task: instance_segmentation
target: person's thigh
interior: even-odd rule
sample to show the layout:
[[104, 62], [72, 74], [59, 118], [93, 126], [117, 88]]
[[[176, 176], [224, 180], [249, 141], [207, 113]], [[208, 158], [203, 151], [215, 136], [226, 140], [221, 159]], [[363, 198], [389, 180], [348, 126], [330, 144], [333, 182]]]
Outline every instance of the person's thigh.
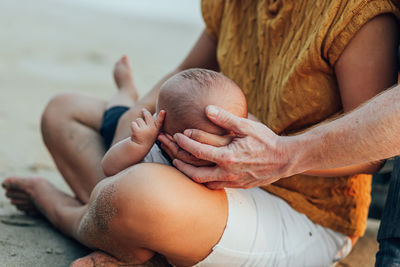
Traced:
[[110, 178], [103, 180], [94, 190], [88, 211], [81, 225], [78, 239], [88, 245], [105, 251], [125, 262], [143, 262], [151, 258], [154, 252], [162, 254], [173, 264], [187, 266], [197, 264], [201, 266], [331, 266], [336, 261], [347, 255], [351, 247], [351, 240], [344, 235], [315, 224], [304, 215], [294, 210], [284, 201], [258, 188], [248, 190], [236, 189], [213, 191], [193, 182], [174, 168], [163, 165], [146, 163], [136, 165]]
[[218, 244], [213, 248], [213, 252], [204, 260], [195, 266], [269, 266], [273, 267], [288, 266], [330, 266], [348, 254], [351, 248], [351, 240], [345, 235], [338, 233], [314, 223], [303, 214], [296, 211], [281, 199], [259, 188], [250, 189], [225, 189], [228, 197], [229, 213], [226, 228]]
[[43, 139], [59, 170], [76, 195], [82, 202], [86, 203], [93, 188], [104, 175], [101, 168], [101, 160], [105, 152], [103, 141], [98, 133], [101, 123], [104, 110], [106, 106], [106, 102], [101, 100], [80, 94], [71, 93], [58, 95], [51, 100], [43, 112], [41, 126]]
[[93, 191], [88, 211], [81, 222], [78, 239], [88, 245], [105, 251], [123, 261], [131, 262], [135, 259], [148, 260], [154, 251], [164, 255], [172, 263], [178, 265], [193, 265], [208, 256], [220, 238], [225, 228], [227, 217], [227, 201], [225, 192], [221, 190], [210, 190], [201, 185], [195, 183], [172, 167], [158, 164], [145, 163], [136, 165], [110, 178], [103, 180]]

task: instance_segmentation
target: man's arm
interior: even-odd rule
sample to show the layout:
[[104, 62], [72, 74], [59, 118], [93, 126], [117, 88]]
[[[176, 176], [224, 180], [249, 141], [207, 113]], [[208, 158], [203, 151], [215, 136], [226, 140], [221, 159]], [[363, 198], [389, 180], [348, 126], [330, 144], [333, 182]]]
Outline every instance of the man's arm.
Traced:
[[293, 168], [306, 170], [320, 168], [331, 168], [340, 167], [352, 164], [356, 164], [388, 158], [400, 154], [400, 85], [397, 85], [381, 94], [359, 108], [339, 119], [312, 129], [305, 133], [295, 137], [291, 140], [284, 141], [289, 146], [299, 146], [299, 150], [293, 160]]
[[[376, 17], [363, 26], [357, 33], [346, 47], [341, 55], [335, 65], [335, 71], [340, 91], [343, 109], [344, 113], [347, 113], [373, 97], [392, 85], [397, 82], [397, 61], [398, 39], [398, 30], [396, 18], [390, 14], [385, 14]], [[383, 163], [379, 161], [374, 161], [361, 164], [332, 169], [322, 170], [313, 170], [305, 173], [309, 175], [326, 176], [339, 176], [360, 173], [376, 173]]]
[[139, 118], [131, 124], [131, 136], [120, 141], [110, 148], [103, 158], [102, 163], [103, 172], [108, 177], [116, 174], [130, 166], [140, 162], [150, 150], [154, 143], [160, 130], [165, 117], [165, 111], [160, 111], [160, 112], [155, 120], [150, 112], [144, 109], [142, 110], [143, 118]]
[[140, 116], [141, 112], [141, 109], [145, 108], [154, 114], [155, 110], [155, 105], [161, 85], [169, 78], [179, 72], [191, 68], [204, 68], [218, 71], [219, 68], [216, 57], [216, 50], [217, 42], [204, 30], [192, 49], [180, 65], [173, 71], [167, 75], [156, 84], [151, 91], [142, 98], [128, 111], [121, 116], [118, 124], [113, 142], [113, 144], [126, 138], [130, 135], [129, 128], [130, 123]]
[[[364, 157], [361, 161], [355, 162], [355, 158], [363, 152], [368, 153], [369, 151], [362, 150], [366, 143], [377, 140], [372, 139], [347, 141], [348, 128], [358, 132], [356, 127], [363, 123], [358, 121], [349, 126], [337, 125], [333, 122], [326, 125], [335, 125], [335, 134], [333, 142], [344, 142], [346, 149], [339, 145], [333, 149], [334, 143], [330, 143], [324, 151], [326, 140], [313, 142], [323, 146], [315, 149], [306, 156], [313, 161], [308, 164], [317, 164], [316, 166], [307, 168], [299, 168], [297, 162], [297, 156], [311, 150], [300, 145], [296, 147], [305, 151], [293, 151], [294, 147], [284, 144], [297, 137], [290, 137], [282, 138], [278, 137], [265, 126], [243, 119], [237, 120], [223, 112], [218, 112], [219, 115], [212, 115], [208, 109], [207, 114], [212, 121], [220, 126], [240, 134], [229, 145], [218, 148], [199, 144], [181, 134], [176, 134], [175, 139], [179, 146], [200, 159], [216, 162], [216, 167], [197, 167], [189, 165], [180, 160], [174, 161], [178, 168], [196, 181], [202, 183], [207, 182], [211, 188], [232, 187], [239, 187], [246, 188], [271, 183], [281, 178], [312, 169], [330, 168], [322, 165], [327, 162], [337, 160], [337, 165], [329, 167], [341, 167], [351, 164], [364, 164], [341, 169], [324, 171], [320, 170], [318, 174], [329, 175], [343, 174], [347, 171], [372, 172], [379, 167], [379, 163], [365, 164], [364, 163], [378, 160], [383, 158]], [[335, 66], [335, 70], [342, 99], [344, 111], [351, 110], [395, 82], [396, 76], [396, 58], [398, 42], [398, 36], [397, 23], [391, 15], [383, 15], [375, 18], [366, 24], [356, 35], [345, 49]], [[202, 142], [201, 138], [193, 138], [193, 136], [200, 135], [194, 129], [191, 133], [192, 138]], [[364, 136], [357, 136], [357, 132], [352, 133], [359, 138], [371, 138], [366, 132]], [[339, 162], [343, 159], [352, 159], [353, 162], [345, 162], [342, 166]], [[378, 116], [374, 114], [368, 114], [372, 120]], [[373, 146], [379, 146], [377, 142]], [[370, 131], [376, 133], [372, 128]], [[310, 132], [315, 133], [316, 129]], [[335, 150], [336, 154], [331, 152]], [[307, 144], [311, 146], [315, 144]]]
[[[317, 126], [302, 134], [295, 136], [279, 136], [275, 134], [263, 124], [237, 117], [215, 106], [209, 106], [206, 110], [207, 117], [216, 124], [233, 130], [242, 136], [234, 140], [228, 146], [216, 147], [200, 143], [190, 138], [198, 134], [194, 130], [187, 135], [177, 134], [174, 137], [179, 146], [201, 159], [214, 162], [218, 165], [214, 167], [194, 167], [176, 159], [174, 161], [175, 166], [198, 183], [208, 183], [209, 188], [236, 187], [252, 187], [274, 182], [279, 179], [314, 169], [336, 168], [356, 164], [381, 160], [400, 154], [400, 84], [384, 92], [353, 111], [336, 120]], [[247, 147], [255, 148], [248, 154]]]

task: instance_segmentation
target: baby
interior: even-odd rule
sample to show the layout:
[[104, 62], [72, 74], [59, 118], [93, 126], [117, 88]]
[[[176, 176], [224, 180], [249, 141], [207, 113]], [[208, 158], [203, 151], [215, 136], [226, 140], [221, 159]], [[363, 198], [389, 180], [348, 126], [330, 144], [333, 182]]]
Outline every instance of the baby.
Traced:
[[113, 145], [105, 155], [102, 161], [102, 166], [104, 173], [108, 176], [114, 175], [130, 166], [140, 162], [152, 162], [166, 164], [170, 164], [169, 158], [163, 151], [160, 146], [156, 141], [158, 134], [162, 132], [172, 135], [176, 133], [181, 133], [186, 129], [199, 129], [212, 134], [221, 135], [230, 134], [226, 130], [214, 124], [208, 120], [205, 114], [205, 108], [209, 105], [216, 105], [240, 117], [247, 117], [247, 105], [245, 97], [241, 90], [232, 80], [221, 74], [210, 70], [202, 69], [189, 69], [175, 75], [170, 78], [161, 86], [156, 108], [156, 113], [153, 117], [150, 112], [144, 109], [142, 112], [144, 118], [139, 118], [131, 124], [131, 137], [125, 139]]

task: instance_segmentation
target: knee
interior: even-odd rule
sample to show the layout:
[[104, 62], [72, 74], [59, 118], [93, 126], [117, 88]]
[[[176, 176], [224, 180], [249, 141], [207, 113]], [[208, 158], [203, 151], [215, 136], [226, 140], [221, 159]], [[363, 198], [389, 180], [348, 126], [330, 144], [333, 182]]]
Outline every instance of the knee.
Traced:
[[[144, 164], [138, 164], [128, 169], [124, 175], [119, 178], [115, 185], [115, 195], [119, 197], [114, 201], [115, 209], [127, 212], [123, 214], [130, 214], [133, 212], [140, 213], [143, 220], [149, 219], [148, 217], [158, 212], [158, 210], [165, 210], [167, 199], [165, 199], [167, 188], [162, 185], [163, 181], [158, 181], [158, 177], [153, 175], [150, 168]], [[135, 205], [127, 204], [125, 203], [130, 203]], [[147, 211], [152, 210], [152, 213]]]
[[[138, 244], [141, 240], [145, 240], [148, 233], [144, 233], [145, 225], [149, 218], [146, 212], [147, 210], [143, 203], [149, 200], [144, 194], [138, 195], [136, 193], [146, 188], [142, 180], [133, 184], [128, 183], [128, 178], [134, 178], [134, 175], [128, 173], [121, 180], [121, 177], [113, 177], [105, 179], [98, 183], [92, 192], [86, 212], [81, 218], [77, 232], [78, 239], [83, 241], [87, 246], [103, 250], [120, 259], [127, 259], [126, 255], [133, 255], [135, 259], [141, 262], [147, 261], [152, 257], [153, 253], [146, 249], [140, 249]], [[150, 228], [153, 226], [147, 224]], [[137, 187], [134, 191], [135, 186]]]
[[[138, 235], [146, 237], [157, 229], [161, 227], [160, 223], [167, 223], [179, 213], [179, 207], [182, 202], [176, 191], [179, 181], [175, 176], [168, 175], [168, 167], [162, 166], [164, 173], [156, 169], [159, 167], [155, 164], [139, 164], [128, 169], [124, 175], [120, 177], [114, 185], [114, 189], [113, 209], [118, 211], [119, 216], [118, 221], [126, 227], [130, 228], [132, 233], [135, 233], [137, 239]], [[171, 168], [175, 174], [178, 173], [175, 169]], [[136, 217], [135, 221], [131, 220]]]
[[[114, 183], [115, 197], [113, 201], [114, 208], [118, 211], [120, 222], [127, 223], [126, 227], [130, 228], [132, 233], [144, 238], [150, 236], [162, 229], [174, 228], [188, 220], [197, 216], [197, 211], [206, 209], [211, 205], [217, 206], [214, 203], [222, 203], [225, 198], [225, 192], [215, 192], [195, 183], [174, 168], [168, 166], [157, 164], [145, 164], [138, 164], [126, 170], [120, 178]], [[137, 218], [133, 221], [132, 222], [132, 218]]]
[[41, 117], [41, 130], [43, 138], [46, 144], [48, 140], [49, 136], [57, 126], [64, 122], [68, 117], [71, 117], [73, 104], [78, 97], [76, 94], [70, 93], [64, 93], [55, 96], [49, 101], [44, 110]]

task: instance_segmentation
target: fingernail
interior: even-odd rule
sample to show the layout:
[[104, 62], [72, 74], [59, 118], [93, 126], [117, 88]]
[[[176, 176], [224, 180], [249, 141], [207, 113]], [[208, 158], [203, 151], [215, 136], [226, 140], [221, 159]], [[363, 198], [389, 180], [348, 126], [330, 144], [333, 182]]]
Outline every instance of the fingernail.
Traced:
[[172, 163], [176, 168], [176, 160], [175, 158], [172, 162]]
[[192, 130], [188, 129], [184, 131], [184, 134], [189, 137], [191, 137], [193, 132]]
[[207, 107], [207, 111], [208, 115], [216, 117], [214, 116], [217, 116], [218, 112], [219, 112], [217, 108], [214, 106], [211, 105]]

